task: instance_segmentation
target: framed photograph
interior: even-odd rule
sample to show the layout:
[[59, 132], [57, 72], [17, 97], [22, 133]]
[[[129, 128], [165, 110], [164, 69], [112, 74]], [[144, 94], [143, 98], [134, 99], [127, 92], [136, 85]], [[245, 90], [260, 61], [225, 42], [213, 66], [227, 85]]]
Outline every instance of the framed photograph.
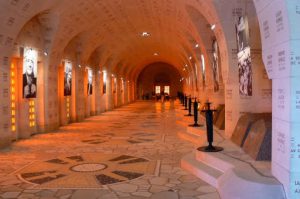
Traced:
[[216, 40], [217, 39], [214, 39], [212, 45], [213, 61], [212, 69], [213, 73], [214, 87], [214, 92], [218, 92], [219, 90], [219, 78], [220, 80], [219, 71], [219, 57], [218, 44]]
[[243, 50], [247, 47], [249, 47], [249, 32], [248, 21], [247, 17], [243, 16], [239, 16], [238, 19], [236, 26], [236, 30], [237, 46], [238, 52], [242, 51]]
[[241, 15], [238, 19], [236, 27], [237, 47], [238, 52], [237, 53], [238, 60], [239, 76], [239, 92], [241, 96], [252, 96], [252, 70], [251, 53], [251, 49], [249, 43], [249, 30], [247, 17]]
[[106, 72], [103, 72], [103, 94], [106, 94], [106, 87], [107, 77], [106, 74], [107, 76]]
[[64, 68], [64, 96], [71, 96], [72, 92], [72, 63], [69, 61], [65, 61]]
[[27, 47], [24, 48], [23, 61], [23, 98], [36, 98], [37, 92], [37, 63], [38, 55], [37, 51], [31, 48]]
[[252, 69], [251, 62], [250, 47], [247, 47], [242, 51], [238, 53], [238, 59], [239, 77], [239, 91], [240, 95], [245, 96], [252, 96]]
[[204, 90], [206, 86], [206, 73], [205, 75], [206, 71], [206, 68], [204, 55], [202, 54], [201, 53], [201, 58], [202, 72], [202, 85]]
[[88, 80], [87, 89], [87, 93], [88, 95], [92, 95], [93, 93], [93, 83], [92, 85], [93, 81], [93, 74], [91, 69], [88, 69]]

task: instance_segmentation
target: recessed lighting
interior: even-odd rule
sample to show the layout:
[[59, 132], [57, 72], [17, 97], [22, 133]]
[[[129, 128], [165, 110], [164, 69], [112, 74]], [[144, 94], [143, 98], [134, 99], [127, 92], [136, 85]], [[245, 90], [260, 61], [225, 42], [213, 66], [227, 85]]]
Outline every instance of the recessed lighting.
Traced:
[[48, 52], [46, 50], [44, 53], [45, 56], [48, 56]]
[[192, 56], [189, 56], [189, 59], [192, 60]]
[[152, 55], [156, 56], [160, 55], [156, 52]]
[[148, 32], [142, 32], [141, 36], [144, 37], [149, 37], [150, 35], [150, 33]]
[[213, 24], [211, 26], [211, 30], [214, 30], [216, 26], [217, 25]]
[[195, 44], [195, 48], [198, 48], [199, 46], [199, 44]]
[[188, 67], [188, 65], [186, 63], [184, 67]]
[[78, 67], [81, 68], [81, 66], [82, 65], [78, 64]]

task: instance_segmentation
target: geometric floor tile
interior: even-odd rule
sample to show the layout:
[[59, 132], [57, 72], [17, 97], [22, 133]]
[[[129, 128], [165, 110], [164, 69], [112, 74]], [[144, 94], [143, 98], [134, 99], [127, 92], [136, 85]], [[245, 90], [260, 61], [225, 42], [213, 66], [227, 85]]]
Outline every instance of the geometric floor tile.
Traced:
[[143, 132], [131, 134], [131, 135], [127, 133], [123, 135], [121, 134], [123, 133], [113, 133], [95, 134], [80, 141], [84, 142], [83, 143], [96, 145], [100, 144], [117, 145], [121, 145], [136, 144], [148, 142], [153, 142], [157, 140], [161, 140], [162, 138], [163, 137], [159, 134], [153, 133], [145, 133]]
[[154, 174], [156, 167], [156, 161], [152, 161], [142, 158], [128, 155], [116, 154], [90, 153], [86, 153], [80, 155], [59, 157], [44, 161], [38, 161], [26, 166], [17, 172], [16, 175], [23, 181], [35, 185], [34, 188], [41, 189], [52, 189], [75, 188], [100, 188], [104, 185], [112, 184], [135, 179], [147, 174]]

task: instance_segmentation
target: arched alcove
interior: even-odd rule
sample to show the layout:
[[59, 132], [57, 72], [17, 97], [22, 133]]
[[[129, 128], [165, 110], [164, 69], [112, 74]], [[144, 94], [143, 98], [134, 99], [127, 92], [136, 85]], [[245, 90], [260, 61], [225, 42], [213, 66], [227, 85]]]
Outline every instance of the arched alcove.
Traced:
[[150, 99], [151, 99], [154, 94], [155, 96], [155, 87], [158, 86], [160, 87], [160, 92], [164, 92], [164, 90], [165, 86], [169, 86], [169, 90], [170, 94], [171, 97], [175, 97], [177, 96], [177, 92], [182, 92], [183, 87], [181, 81], [180, 82], [181, 77], [179, 73], [175, 67], [166, 63], [160, 62], [156, 62], [158, 63], [154, 63], [147, 65], [139, 75], [137, 82], [137, 89], [138, 87], [137, 93], [139, 99], [145, 98]]

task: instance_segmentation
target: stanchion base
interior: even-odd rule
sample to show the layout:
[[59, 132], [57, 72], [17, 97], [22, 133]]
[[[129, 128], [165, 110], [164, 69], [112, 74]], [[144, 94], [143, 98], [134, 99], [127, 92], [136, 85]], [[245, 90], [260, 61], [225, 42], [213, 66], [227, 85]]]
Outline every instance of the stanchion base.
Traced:
[[191, 124], [187, 126], [194, 127], [203, 127], [203, 125], [201, 124]]
[[186, 114], [188, 115], [183, 115], [186, 116], [194, 116], [191, 114]]
[[197, 148], [198, 151], [207, 152], [219, 152], [224, 150], [224, 148], [215, 146], [204, 146]]

